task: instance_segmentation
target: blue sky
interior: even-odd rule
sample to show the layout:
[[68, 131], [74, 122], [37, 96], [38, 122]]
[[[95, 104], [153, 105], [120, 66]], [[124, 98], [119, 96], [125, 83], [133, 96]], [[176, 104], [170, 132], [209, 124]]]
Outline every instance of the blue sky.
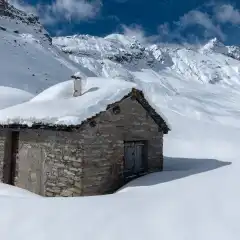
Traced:
[[187, 42], [194, 42], [205, 41], [211, 38], [216, 37], [222, 41], [229, 44], [240, 44], [240, 0], [231, 1], [209, 0], [211, 1], [199, 0], [88, 0], [10, 0], [14, 5], [27, 11], [33, 12], [39, 15], [42, 22], [49, 32], [53, 35], [87, 34], [100, 36], [104, 36], [111, 33], [120, 32], [131, 36], [135, 35], [139, 40], [144, 41]]

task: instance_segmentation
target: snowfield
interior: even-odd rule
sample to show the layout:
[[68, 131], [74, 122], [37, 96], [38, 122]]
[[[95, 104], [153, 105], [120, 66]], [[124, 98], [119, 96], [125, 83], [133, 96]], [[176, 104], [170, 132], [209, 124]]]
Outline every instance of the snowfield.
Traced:
[[[193, 239], [200, 240], [224, 239], [238, 240], [240, 235], [239, 223], [240, 219], [240, 210], [239, 206], [240, 196], [239, 184], [240, 158], [239, 142], [240, 138], [240, 129], [223, 124], [212, 119], [205, 119], [206, 114], [203, 110], [197, 119], [195, 113], [189, 116], [183, 115], [182, 106], [189, 106], [189, 110], [196, 108], [191, 102], [180, 95], [168, 94], [156, 94], [160, 88], [163, 92], [166, 87], [155, 88], [155, 84], [147, 84], [142, 86], [157, 109], [162, 109], [172, 126], [172, 131], [165, 137], [164, 144], [165, 165], [163, 172], [151, 174], [131, 182], [113, 195], [90, 197], [68, 198], [37, 198], [18, 189], [6, 190], [3, 195], [0, 187], [1, 216], [0, 221], [0, 233], [6, 240], [23, 239], [36, 239], [40, 240], [51, 239], [61, 240], [78, 238], [95, 240], [154, 239], [179, 240]], [[69, 104], [63, 110], [75, 112], [81, 109], [77, 104], [91, 104], [97, 108], [105, 106], [106, 102], [99, 100], [104, 97], [114, 97], [127, 87], [131, 88], [133, 84], [122, 80], [98, 78], [90, 78], [84, 80], [83, 96], [75, 98], [72, 97], [73, 80], [58, 84], [44, 91], [28, 102], [1, 110], [1, 117], [7, 114], [20, 114], [23, 109], [29, 109], [20, 116], [36, 114], [35, 107], [42, 115], [60, 113], [64, 102]], [[205, 94], [211, 107], [217, 112], [218, 108], [213, 103], [213, 95]], [[219, 98], [219, 103], [224, 104], [224, 99]], [[152, 80], [150, 73], [148, 80]], [[197, 95], [188, 93], [192, 97]], [[52, 107], [51, 102], [57, 104]], [[15, 227], [12, 231], [13, 221]], [[84, 116], [82, 111], [80, 115]]]
[[[134, 181], [115, 194], [105, 196], [74, 198], [33, 198], [29, 196], [23, 199], [16, 197], [0, 197], [1, 205], [0, 232], [6, 240], [21, 239], [35, 239], [39, 240], [54, 239], [58, 240], [73, 239], [109, 240], [136, 239], [144, 240], [149, 239], [184, 240], [188, 239], [205, 240], [217, 239], [222, 240], [228, 239], [235, 240], [239, 239], [240, 233], [239, 225], [240, 215], [239, 202], [240, 198], [239, 185], [239, 172], [240, 166], [239, 162], [240, 152], [238, 148], [240, 130], [215, 124], [203, 124], [197, 121], [176, 118], [175, 127], [177, 132], [173, 132], [166, 138], [165, 145], [165, 171], [161, 173], [155, 173]], [[14, 231], [12, 228], [14, 221]]]
[[6, 184], [0, 183], [0, 198], [7, 197], [12, 198], [10, 197], [15, 197], [20, 198], [18, 197], [29, 198], [27, 197], [41, 198], [41, 196], [35, 194], [23, 189], [17, 188], [19, 187], [11, 186]]
[[[28, 240], [135, 240], [240, 240], [240, 234], [240, 190], [239, 186], [240, 158], [240, 111], [239, 107], [240, 97], [240, 48], [235, 46], [225, 46], [214, 39], [202, 46], [175, 46], [166, 44], [142, 45], [134, 39], [117, 34], [113, 34], [104, 38], [77, 35], [73, 36], [54, 38], [52, 45], [47, 33], [35, 19], [26, 23], [28, 16], [22, 12], [15, 9], [10, 9], [13, 13], [13, 18], [0, 16], [0, 123], [17, 122], [31, 124], [37, 120], [50, 123], [75, 124], [79, 123], [87, 117], [104, 109], [109, 102], [117, 100], [129, 92], [132, 87], [136, 87], [143, 91], [146, 97], [157, 112], [167, 117], [172, 130], [164, 139], [164, 147], [165, 163], [163, 172], [151, 174], [131, 182], [112, 195], [72, 198], [49, 198], [39, 197], [24, 190], [0, 184], [0, 239], [9, 240], [23, 239]], [[73, 80], [67, 80], [76, 72], [82, 77], [83, 96], [73, 98]]]

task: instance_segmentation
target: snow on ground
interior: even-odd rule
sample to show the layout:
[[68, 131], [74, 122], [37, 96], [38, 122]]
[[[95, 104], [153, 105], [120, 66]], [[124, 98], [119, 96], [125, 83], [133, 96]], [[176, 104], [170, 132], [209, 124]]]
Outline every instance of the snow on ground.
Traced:
[[[135, 72], [139, 85], [144, 91], [156, 109], [164, 112], [172, 126], [172, 130], [164, 139], [164, 149], [165, 161], [164, 172], [151, 174], [136, 180], [119, 190], [116, 194], [103, 196], [79, 198], [30, 198], [27, 193], [25, 198], [18, 198], [15, 193], [7, 192], [8, 197], [0, 196], [1, 208], [0, 227], [0, 234], [7, 240], [23, 239], [30, 240], [35, 239], [39, 240], [54, 239], [58, 240], [73, 239], [109, 240], [136, 239], [142, 240], [149, 239], [184, 240], [188, 239], [201, 240], [226, 240], [238, 240], [240, 235], [239, 223], [240, 219], [240, 210], [239, 206], [240, 196], [239, 184], [240, 158], [239, 144], [240, 140], [240, 129], [227, 123], [221, 123], [215, 119], [227, 109], [228, 92], [224, 93], [223, 88], [220, 95], [220, 87], [213, 92], [213, 88], [199, 85], [194, 83], [188, 85], [188, 89], [181, 85], [175, 77], [174, 89], [171, 85], [171, 75], [167, 75], [169, 80], [159, 78], [148, 71]], [[86, 95], [73, 100], [72, 95], [73, 84], [72, 80], [53, 86], [26, 103], [15, 106], [23, 111], [22, 105], [27, 109], [34, 110], [26, 107], [31, 105], [43, 114], [47, 114], [46, 106], [50, 106], [52, 111], [56, 105], [48, 104], [57, 101], [62, 108], [62, 101], [66, 102], [74, 108], [76, 103], [85, 105], [90, 99], [94, 106], [98, 105], [103, 95], [114, 98], [121, 88], [132, 87], [133, 83], [113, 79], [89, 78], [83, 82], [83, 91]], [[11, 112], [16, 107], [12, 107], [0, 111], [0, 114]], [[205, 118], [211, 115], [207, 107], [212, 107], [212, 118]], [[238, 122], [236, 115], [232, 114], [231, 118]], [[202, 90], [198, 93], [193, 89], [197, 87]], [[204, 104], [202, 108], [197, 108], [198, 104]], [[234, 104], [229, 104], [233, 108]]]
[[35, 194], [23, 189], [21, 189], [17, 187], [1, 183], [0, 184], [0, 199], [4, 197], [17, 197], [17, 198], [21, 197], [28, 198], [26, 197], [31, 197], [40, 198], [41, 196]]
[[18, 104], [25, 102], [29, 100], [33, 97], [33, 95], [25, 91], [14, 88], [0, 86], [0, 109], [6, 108]]

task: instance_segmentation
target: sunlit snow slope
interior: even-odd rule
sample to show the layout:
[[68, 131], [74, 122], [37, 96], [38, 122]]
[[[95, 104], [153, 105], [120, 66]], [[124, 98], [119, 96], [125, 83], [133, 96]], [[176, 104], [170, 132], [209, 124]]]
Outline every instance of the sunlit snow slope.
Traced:
[[1, 76], [0, 81], [0, 86], [12, 87], [24, 90], [35, 94], [59, 82], [67, 80], [75, 71], [82, 71], [83, 73], [88, 73], [88, 71], [70, 61], [65, 55], [51, 44], [51, 38], [38, 21], [35, 16], [25, 14], [24, 12], [20, 11], [9, 5], [5, 11], [0, 11], [0, 56], [1, 60], [0, 67]]
[[238, 127], [240, 126], [238, 118], [240, 115], [239, 109], [240, 91], [240, 51], [238, 47], [232, 46], [225, 46], [216, 39], [214, 39], [207, 43], [201, 46], [185, 46], [164, 44], [144, 45], [140, 44], [137, 40], [117, 34], [113, 34], [104, 38], [78, 35], [66, 37], [53, 38], [53, 43], [61, 49], [65, 53], [69, 54], [69, 58], [80, 65], [85, 67], [92, 71], [94, 75], [115, 78], [119, 78], [137, 83], [144, 91], [146, 95], [149, 95], [159, 108], [173, 111], [181, 115], [196, 119], [203, 121], [212, 121]]

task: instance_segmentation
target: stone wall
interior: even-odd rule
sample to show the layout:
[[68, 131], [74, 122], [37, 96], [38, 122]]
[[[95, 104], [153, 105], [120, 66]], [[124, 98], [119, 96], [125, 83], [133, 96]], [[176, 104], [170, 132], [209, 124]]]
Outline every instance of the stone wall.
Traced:
[[3, 180], [3, 169], [4, 159], [4, 155], [5, 139], [5, 134], [2, 132], [0, 132], [0, 182], [4, 181]]
[[102, 113], [95, 119], [98, 124], [94, 127], [86, 126], [82, 132], [84, 136], [84, 153], [83, 176], [83, 195], [88, 195], [103, 194], [114, 190], [121, 186], [123, 178], [123, 173], [124, 141], [145, 140], [148, 144], [148, 167], [149, 171], [162, 170], [163, 162], [162, 143], [163, 145], [163, 133], [158, 131], [158, 127], [142, 106], [135, 100], [128, 98], [119, 103], [121, 114], [115, 115], [112, 113], [112, 109]]
[[48, 196], [77, 196], [81, 195], [82, 187], [81, 173], [82, 173], [82, 139], [80, 133], [73, 133], [52, 131], [40, 130], [29, 130], [25, 131], [20, 131], [19, 151], [17, 163], [16, 186], [24, 188], [41, 195]]

